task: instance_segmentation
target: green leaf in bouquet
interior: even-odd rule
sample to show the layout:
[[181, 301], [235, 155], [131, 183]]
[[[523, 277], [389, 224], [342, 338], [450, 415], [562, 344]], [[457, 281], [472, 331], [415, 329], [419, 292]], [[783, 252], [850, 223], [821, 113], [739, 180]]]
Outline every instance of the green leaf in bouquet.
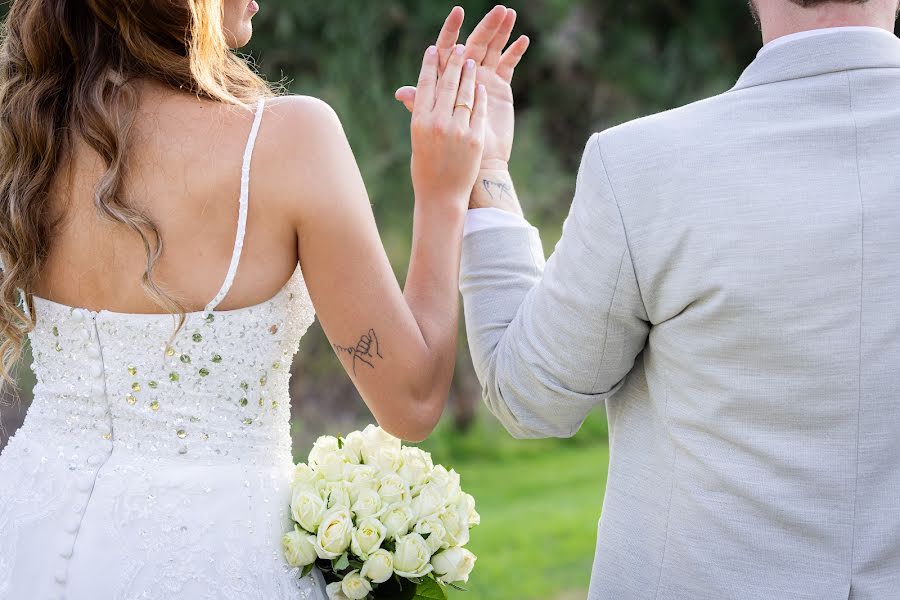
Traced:
[[422, 583], [418, 585], [412, 600], [447, 600], [448, 598], [445, 588], [433, 578], [430, 577], [425, 579]]
[[344, 445], [344, 440], [342, 436], [337, 436], [338, 446], [339, 449], [343, 449]]
[[301, 578], [305, 578], [306, 577], [312, 572], [314, 568], [314, 564], [310, 564], [310, 565], [305, 566], [302, 571]]
[[337, 572], [347, 569], [350, 565], [348, 554], [345, 552], [334, 564], [334, 570]]
[[446, 585], [458, 591], [464, 592], [468, 592], [468, 590], [460, 585], [460, 584], [456, 582], [452, 582]]

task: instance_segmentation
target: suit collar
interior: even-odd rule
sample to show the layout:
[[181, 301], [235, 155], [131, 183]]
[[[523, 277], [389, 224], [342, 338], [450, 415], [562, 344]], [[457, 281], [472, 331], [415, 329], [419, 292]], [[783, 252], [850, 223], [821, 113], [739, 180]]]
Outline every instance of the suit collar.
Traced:
[[791, 40], [760, 54], [746, 69], [733, 89], [737, 90], [767, 84], [851, 70], [874, 68], [900, 68], [900, 39], [884, 30], [855, 29], [837, 30], [824, 34]]

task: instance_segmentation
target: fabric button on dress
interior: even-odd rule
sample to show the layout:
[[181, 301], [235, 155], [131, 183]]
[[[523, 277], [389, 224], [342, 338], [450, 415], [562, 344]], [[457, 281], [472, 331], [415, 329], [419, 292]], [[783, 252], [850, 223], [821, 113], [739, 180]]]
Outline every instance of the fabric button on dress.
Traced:
[[92, 466], [96, 466], [100, 464], [103, 460], [102, 456], [98, 455], [93, 455], [88, 458], [88, 464]]
[[96, 363], [91, 366], [91, 375], [96, 378], [100, 378], [103, 373], [102, 364]]
[[73, 556], [73, 543], [68, 540], [60, 547], [59, 554], [61, 558], [68, 559]]

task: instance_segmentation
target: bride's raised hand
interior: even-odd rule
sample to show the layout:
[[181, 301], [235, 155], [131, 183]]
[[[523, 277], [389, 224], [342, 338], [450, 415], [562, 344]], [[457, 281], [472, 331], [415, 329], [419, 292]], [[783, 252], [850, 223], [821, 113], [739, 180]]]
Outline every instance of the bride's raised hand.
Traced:
[[[476, 61], [478, 82], [485, 85], [488, 97], [488, 117], [482, 165], [483, 170], [506, 171], [513, 143], [515, 121], [513, 97], [511, 84], [515, 70], [529, 47], [530, 41], [527, 36], [521, 36], [507, 47], [517, 19], [516, 11], [500, 5], [491, 10], [475, 28], [466, 42], [466, 57]], [[457, 42], [463, 20], [463, 10], [458, 7], [453, 9], [445, 22], [438, 39], [437, 45], [439, 56], [443, 58], [449, 51], [448, 47]], [[406, 86], [396, 91], [396, 98], [413, 112], [417, 93], [416, 87]]]
[[487, 107], [486, 88], [482, 85], [476, 85], [476, 64], [474, 60], [465, 58], [465, 48], [457, 45], [451, 53], [443, 73], [439, 75], [439, 51], [434, 45], [426, 51], [418, 83], [418, 96], [413, 112], [411, 127], [412, 157], [412, 178], [417, 201], [463, 211], [468, 205], [470, 192], [479, 172], [485, 142]]

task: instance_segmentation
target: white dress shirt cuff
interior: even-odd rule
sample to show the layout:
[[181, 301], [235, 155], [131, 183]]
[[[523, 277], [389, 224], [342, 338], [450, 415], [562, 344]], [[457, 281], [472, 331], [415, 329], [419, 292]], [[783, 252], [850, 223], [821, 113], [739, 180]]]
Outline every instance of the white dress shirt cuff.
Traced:
[[467, 212], [464, 225], [464, 236], [483, 230], [497, 228], [530, 228], [531, 226], [523, 217], [497, 208], [481, 208], [479, 209], [472, 209]]

